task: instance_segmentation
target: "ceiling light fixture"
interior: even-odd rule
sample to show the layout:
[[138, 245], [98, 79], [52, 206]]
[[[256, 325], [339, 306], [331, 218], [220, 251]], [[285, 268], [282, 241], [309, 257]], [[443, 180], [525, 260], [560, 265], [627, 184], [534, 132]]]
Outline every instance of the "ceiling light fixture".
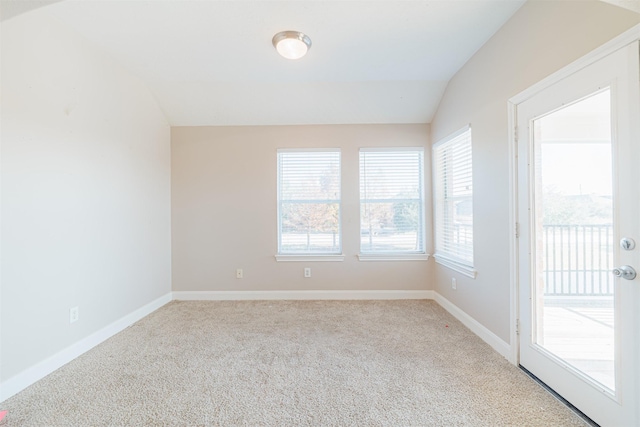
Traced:
[[272, 42], [278, 53], [285, 58], [290, 59], [298, 59], [306, 55], [311, 46], [311, 39], [306, 35], [298, 31], [285, 31], [277, 33], [273, 38]]

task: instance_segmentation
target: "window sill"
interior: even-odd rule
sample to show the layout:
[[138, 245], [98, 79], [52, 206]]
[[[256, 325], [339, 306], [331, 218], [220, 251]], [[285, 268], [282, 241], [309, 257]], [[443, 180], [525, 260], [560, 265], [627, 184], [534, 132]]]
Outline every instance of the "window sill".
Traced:
[[378, 254], [362, 254], [361, 252], [358, 256], [359, 261], [427, 261], [431, 255], [428, 254], [386, 254], [382, 253]]
[[280, 254], [275, 256], [277, 262], [340, 262], [344, 260], [344, 255], [318, 255], [314, 254], [304, 255], [288, 255]]
[[440, 264], [448, 268], [458, 272], [470, 278], [475, 279], [477, 275], [477, 271], [471, 266], [466, 265], [450, 259], [441, 255], [435, 254], [434, 257], [436, 263]]

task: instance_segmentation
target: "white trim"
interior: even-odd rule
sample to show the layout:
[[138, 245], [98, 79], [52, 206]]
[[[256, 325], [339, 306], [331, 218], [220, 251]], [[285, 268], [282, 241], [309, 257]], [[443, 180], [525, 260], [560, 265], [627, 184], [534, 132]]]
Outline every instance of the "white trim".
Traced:
[[[425, 192], [426, 185], [425, 162], [425, 147], [364, 147], [359, 149], [358, 159], [359, 165], [359, 175], [358, 184], [360, 189], [359, 204], [359, 209], [360, 225], [362, 228], [362, 217], [363, 203], [368, 205], [370, 199], [367, 196], [367, 183], [363, 183], [368, 175], [366, 172], [367, 164], [366, 153], [382, 153], [405, 152], [418, 153], [418, 158], [419, 168], [418, 172], [419, 198], [419, 208], [423, 215], [420, 216], [419, 227], [420, 232], [416, 234], [420, 239], [420, 248], [425, 251], [426, 239], [426, 219], [424, 214], [426, 209]], [[374, 253], [364, 254], [361, 252], [358, 256], [360, 261], [385, 261], [422, 259], [411, 256], [407, 258], [397, 259], [394, 258], [395, 253], [391, 253], [389, 257], [380, 256], [376, 259], [369, 257]], [[383, 199], [391, 202], [398, 199], [383, 197], [377, 201]], [[360, 249], [362, 252], [363, 246], [362, 239], [360, 239]], [[363, 187], [364, 189], [365, 197], [363, 197]], [[363, 163], [363, 152], [365, 159]], [[365, 172], [362, 171], [364, 166]]]
[[430, 254], [422, 253], [404, 253], [406, 254], [398, 253], [361, 253], [357, 255], [359, 260], [360, 261], [426, 261], [430, 258]]
[[186, 301], [201, 300], [219, 301], [226, 300], [387, 300], [410, 299], [433, 299], [434, 291], [430, 290], [368, 290], [364, 291], [354, 290], [294, 290], [288, 291], [285, 290], [281, 291], [179, 291], [173, 292], [173, 299]]
[[172, 300], [172, 294], [168, 293], [163, 296], [141, 307], [77, 342], [9, 379], [4, 382], [0, 385], [0, 403], [28, 387], [106, 340], [168, 303]]
[[433, 291], [435, 301], [463, 324], [505, 358], [509, 359], [511, 352], [511, 346], [472, 317], [437, 292]]
[[516, 330], [516, 325], [520, 318], [518, 301], [519, 297], [518, 268], [518, 241], [515, 235], [515, 229], [518, 218], [517, 206], [518, 202], [517, 163], [517, 105], [525, 101], [541, 91], [597, 61], [634, 42], [640, 40], [640, 23], [582, 57], [509, 99], [507, 104], [508, 112], [509, 168], [509, 224], [511, 232], [509, 237], [510, 251], [510, 339], [513, 344], [509, 359], [514, 364], [519, 364], [519, 337]]
[[281, 262], [340, 262], [344, 260], [344, 255], [306, 255], [300, 254], [294, 255], [290, 255], [278, 254], [280, 255], [275, 255], [276, 261]]
[[508, 359], [511, 352], [511, 346], [454, 304], [433, 290], [370, 290], [366, 291], [318, 290], [310, 290], [306, 291], [193, 291], [173, 292], [173, 300], [195, 301], [250, 300], [387, 300], [410, 299], [423, 299], [434, 300], [447, 311], [500, 354]]
[[640, 39], [640, 23], [594, 50], [533, 85], [509, 99], [509, 103], [518, 104], [528, 99], [537, 93], [584, 68], [591, 64], [628, 45]]
[[517, 228], [518, 214], [517, 204], [518, 200], [517, 163], [518, 154], [517, 139], [517, 128], [516, 105], [510, 101], [508, 103], [508, 127], [509, 131], [508, 140], [509, 172], [509, 227], [510, 231], [509, 238], [509, 257], [510, 267], [509, 271], [510, 307], [510, 331], [511, 353], [507, 359], [514, 365], [519, 365], [519, 336], [516, 326], [519, 321], [519, 307], [518, 302], [519, 296], [518, 272], [519, 260]]
[[[278, 148], [276, 153], [277, 185], [277, 195], [276, 199], [277, 207], [277, 250], [279, 253], [282, 249], [282, 224], [281, 207], [283, 203], [281, 191], [281, 182], [282, 178], [281, 174], [282, 168], [280, 153], [298, 153], [303, 152], [312, 153], [317, 152], [334, 153], [338, 153], [338, 171], [337, 169], [339, 188], [339, 198], [335, 200], [316, 201], [320, 203], [334, 202], [338, 204], [338, 229], [337, 233], [339, 238], [339, 246], [338, 251], [342, 253], [343, 247], [343, 234], [342, 211], [342, 152], [340, 148]], [[276, 254], [276, 261], [296, 261], [292, 259], [286, 260], [277, 258], [284, 255]], [[326, 259], [321, 261], [342, 261], [342, 259]]]
[[[469, 178], [472, 182], [471, 195], [450, 197], [449, 200], [470, 200], [473, 209], [473, 141], [471, 123], [435, 143], [432, 148], [432, 173], [433, 225], [435, 258], [436, 262], [467, 276], [475, 279], [477, 272], [473, 269], [474, 249], [473, 238], [474, 232], [472, 219], [471, 228], [472, 240], [471, 244], [462, 244], [449, 241], [446, 231], [452, 224], [448, 224], [452, 219], [442, 211], [442, 204], [447, 202], [447, 187], [454, 184], [448, 183], [443, 177], [446, 162], [443, 157], [447, 155], [449, 149], [455, 146], [459, 156], [465, 156], [461, 158], [469, 161], [464, 168], [466, 173], [470, 172]], [[462, 260], [456, 256], [455, 252], [459, 252], [462, 249], [470, 249], [471, 261]], [[470, 152], [458, 151], [467, 148], [466, 143]], [[448, 246], [455, 246], [454, 249]]]
[[334, 148], [330, 147], [327, 147], [323, 148], [278, 148], [275, 150], [279, 153], [280, 152], [341, 152], [341, 148], [337, 147]]
[[359, 148], [359, 152], [379, 152], [408, 151], [425, 152], [425, 148], [422, 146], [416, 146], [414, 147], [363, 147]]
[[437, 263], [462, 274], [473, 279], [475, 279], [477, 275], [477, 271], [473, 267], [454, 260], [442, 255], [436, 253], [434, 256], [435, 261]]
[[0, 385], [0, 402], [9, 398], [116, 334], [173, 300], [195, 301], [200, 300], [220, 301], [225, 300], [400, 300], [419, 299], [434, 300], [506, 359], [511, 351], [510, 346], [462, 310], [433, 290], [369, 290], [365, 291], [351, 290], [307, 290], [305, 291], [186, 291], [169, 293], [151, 302], [45, 360], [6, 381]]

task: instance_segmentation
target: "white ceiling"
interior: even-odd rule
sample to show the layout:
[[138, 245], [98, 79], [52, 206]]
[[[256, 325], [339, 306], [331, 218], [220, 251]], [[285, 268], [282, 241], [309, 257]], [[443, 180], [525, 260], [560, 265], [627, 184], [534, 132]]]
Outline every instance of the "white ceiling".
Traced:
[[[460, 68], [523, 4], [525, 0], [353, 1], [328, 1], [100, 0], [65, 0], [40, 9], [58, 18], [105, 51], [147, 83], [173, 126], [383, 123], [430, 123], [449, 80]], [[272, 35], [283, 30], [298, 30], [310, 35], [313, 44], [308, 56], [296, 61], [282, 59], [271, 45]]]

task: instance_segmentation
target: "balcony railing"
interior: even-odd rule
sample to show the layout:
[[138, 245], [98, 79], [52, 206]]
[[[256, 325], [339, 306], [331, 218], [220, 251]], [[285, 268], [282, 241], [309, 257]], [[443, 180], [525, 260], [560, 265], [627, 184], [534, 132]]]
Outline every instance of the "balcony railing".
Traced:
[[613, 258], [613, 225], [543, 225], [543, 272], [545, 283], [545, 296], [609, 296], [613, 294], [613, 278], [611, 273]]

